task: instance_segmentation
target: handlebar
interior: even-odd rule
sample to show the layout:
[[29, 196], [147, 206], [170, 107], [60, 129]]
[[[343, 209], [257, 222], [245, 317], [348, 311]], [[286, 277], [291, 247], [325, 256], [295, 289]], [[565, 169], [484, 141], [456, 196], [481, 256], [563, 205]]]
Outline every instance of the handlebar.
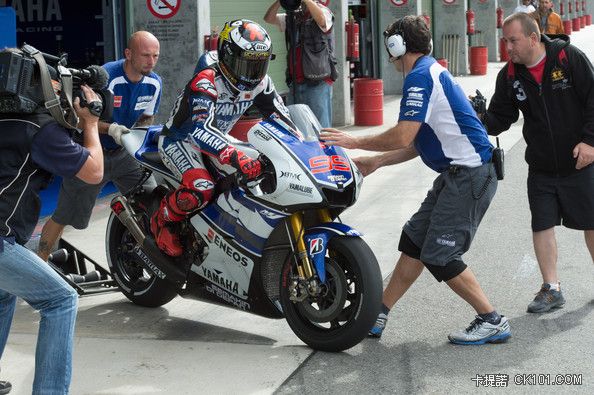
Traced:
[[250, 189], [259, 185], [264, 193], [269, 193], [275, 189], [276, 181], [274, 166], [270, 160], [265, 155], [261, 154], [257, 159], [261, 164], [263, 170], [260, 175], [253, 179], [248, 180], [245, 175], [238, 171], [228, 175], [216, 184], [220, 193], [228, 190], [235, 186], [245, 189], [248, 193], [253, 194]]

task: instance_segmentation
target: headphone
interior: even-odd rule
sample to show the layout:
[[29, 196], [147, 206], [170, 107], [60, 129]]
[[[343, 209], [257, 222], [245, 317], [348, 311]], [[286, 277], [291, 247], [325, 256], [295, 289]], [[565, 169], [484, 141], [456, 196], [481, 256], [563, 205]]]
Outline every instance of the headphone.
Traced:
[[405, 54], [407, 50], [402, 27], [403, 22], [403, 18], [401, 18], [395, 31], [392, 35], [389, 35], [388, 31], [384, 31], [384, 43], [389, 56], [389, 57], [397, 59], [397, 60]]

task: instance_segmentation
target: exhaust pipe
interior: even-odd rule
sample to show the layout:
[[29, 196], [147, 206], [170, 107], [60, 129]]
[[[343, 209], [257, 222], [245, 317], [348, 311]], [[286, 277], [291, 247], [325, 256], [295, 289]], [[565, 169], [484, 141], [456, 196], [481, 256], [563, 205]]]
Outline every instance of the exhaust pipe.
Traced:
[[161, 251], [152, 237], [147, 237], [143, 230], [138, 224], [135, 219], [136, 214], [124, 196], [116, 196], [112, 201], [110, 205], [112, 210], [125, 227], [127, 228], [138, 243], [132, 251], [141, 259], [145, 268], [161, 279], [167, 280], [176, 284], [180, 285], [184, 283], [186, 278], [185, 273], [179, 268], [179, 264], [173, 259]]

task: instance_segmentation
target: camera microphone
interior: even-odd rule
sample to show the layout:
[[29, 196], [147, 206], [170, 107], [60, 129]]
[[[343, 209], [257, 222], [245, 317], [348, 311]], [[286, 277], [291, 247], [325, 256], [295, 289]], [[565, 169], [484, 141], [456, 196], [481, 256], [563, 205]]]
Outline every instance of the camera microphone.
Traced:
[[69, 71], [71, 72], [72, 76], [81, 80], [81, 83], [87, 84], [90, 88], [95, 89], [101, 89], [105, 88], [109, 80], [109, 76], [107, 72], [100, 66], [96, 65], [92, 65], [84, 69], [78, 69], [70, 68]]

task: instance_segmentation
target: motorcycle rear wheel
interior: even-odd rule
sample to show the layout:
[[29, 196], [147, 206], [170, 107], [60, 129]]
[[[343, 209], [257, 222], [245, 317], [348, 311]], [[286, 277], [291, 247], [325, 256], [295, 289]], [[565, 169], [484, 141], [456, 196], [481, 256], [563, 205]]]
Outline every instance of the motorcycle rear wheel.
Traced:
[[289, 282], [296, 264], [292, 254], [282, 269], [280, 300], [287, 321], [292, 330], [301, 340], [314, 349], [323, 351], [338, 352], [351, 348], [365, 338], [376, 319], [381, 305], [382, 289], [381, 273], [376, 259], [372, 251], [361, 238], [337, 236], [330, 240], [325, 260], [326, 272], [326, 283], [322, 285], [323, 292], [317, 297], [308, 296], [303, 302], [290, 301]]
[[169, 302], [176, 297], [177, 293], [175, 286], [168, 281], [160, 279], [144, 268], [140, 259], [133, 251], [137, 243], [132, 234], [112, 212], [108, 222], [106, 234], [106, 252], [108, 264], [111, 272], [122, 293], [135, 304], [146, 307], [159, 307]]

